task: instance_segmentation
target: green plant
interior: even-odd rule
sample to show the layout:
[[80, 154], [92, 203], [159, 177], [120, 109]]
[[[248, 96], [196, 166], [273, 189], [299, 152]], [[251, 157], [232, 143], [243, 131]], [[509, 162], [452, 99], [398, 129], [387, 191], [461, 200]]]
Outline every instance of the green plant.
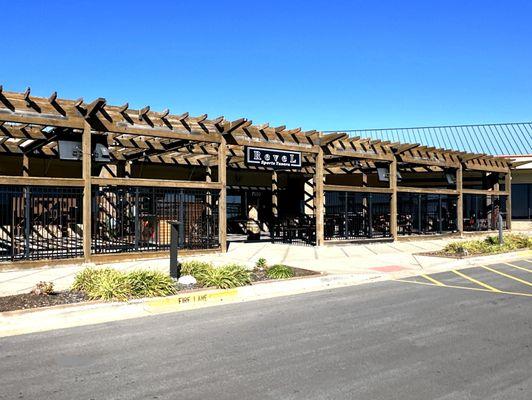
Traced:
[[71, 289], [77, 291], [81, 291], [85, 293], [89, 299], [114, 300], [126, 301], [131, 295], [131, 290], [125, 274], [117, 270], [109, 268], [86, 268], [77, 274]]
[[74, 282], [71, 288], [76, 291], [82, 291], [87, 293], [91, 291], [97, 282], [119, 272], [115, 270], [110, 268], [85, 268], [75, 276]]
[[131, 288], [127, 279], [127, 275], [115, 270], [109, 270], [113, 272], [106, 271], [105, 273], [97, 274], [96, 277], [89, 290], [85, 291], [86, 295], [90, 299], [112, 300], [125, 301], [131, 296]]
[[126, 279], [131, 292], [131, 296], [139, 298], [142, 297], [151, 297], [166, 296], [176, 294], [177, 290], [174, 282], [170, 276], [159, 271], [143, 270], [131, 271], [126, 275]]
[[203, 276], [201, 280], [197, 278], [199, 283], [204, 286], [209, 286], [224, 289], [247, 285], [251, 283], [250, 272], [245, 267], [235, 264], [231, 264], [216, 268], [212, 268]]
[[443, 253], [452, 254], [467, 254], [472, 255], [487, 254], [491, 254], [528, 248], [532, 248], [532, 238], [521, 234], [505, 234], [503, 237], [503, 244], [499, 244], [498, 236], [489, 236], [484, 239], [456, 242], [448, 244], [442, 251]]
[[255, 268], [259, 270], [262, 270], [267, 269], [267, 263], [266, 259], [261, 257], [261, 258], [258, 259], [255, 265]]
[[288, 266], [281, 264], [277, 264], [267, 269], [266, 274], [269, 278], [274, 279], [285, 279], [290, 278], [294, 276], [294, 272], [293, 269]]
[[31, 291], [31, 294], [36, 295], [50, 295], [54, 293], [54, 286], [52, 282], [39, 281]]
[[191, 275], [196, 278], [196, 279], [200, 284], [204, 277], [214, 268], [212, 264], [207, 262], [199, 261], [195, 260], [191, 260], [181, 264], [181, 275]]

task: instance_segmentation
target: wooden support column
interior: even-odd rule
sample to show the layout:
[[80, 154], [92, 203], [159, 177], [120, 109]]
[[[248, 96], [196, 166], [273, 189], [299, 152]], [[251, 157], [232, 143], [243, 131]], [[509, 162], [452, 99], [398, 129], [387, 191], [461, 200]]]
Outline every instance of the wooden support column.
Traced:
[[511, 173], [512, 172], [508, 171], [505, 176], [505, 190], [508, 194], [506, 198], [506, 217], [507, 229], [511, 231], [512, 213], [511, 190], [511, 179], [512, 181]]
[[464, 222], [463, 213], [464, 209], [463, 204], [463, 166], [460, 164], [459, 168], [456, 169], [456, 189], [458, 193], [457, 198], [457, 229], [461, 236], [464, 230], [463, 227], [463, 220]]
[[91, 184], [92, 179], [91, 174], [91, 163], [92, 159], [91, 142], [91, 128], [87, 121], [85, 122], [82, 137], [82, 176], [84, 181], [83, 202], [83, 240], [84, 262], [90, 262], [91, 258], [91, 199], [92, 201]]
[[303, 187], [304, 191], [303, 196], [303, 206], [305, 215], [315, 215], [315, 210], [316, 192], [315, 181], [314, 177], [306, 177], [304, 183]]
[[397, 177], [397, 159], [393, 158], [395, 159], [389, 163], [389, 181], [390, 189], [392, 190], [390, 202], [390, 232], [391, 236], [395, 241], [397, 238]]
[[131, 171], [132, 163], [130, 161], [126, 161], [124, 167], [124, 172], [125, 178], [131, 178]]
[[27, 154], [23, 154], [22, 163], [22, 176], [27, 177], [29, 176], [29, 158]]
[[[362, 203], [363, 207], [363, 209], [368, 213], [370, 224], [369, 225], [370, 233], [372, 229], [371, 216], [370, 214], [369, 216], [368, 201], [368, 197], [372, 194], [368, 194], [363, 197]], [[368, 174], [362, 172], [362, 187], [366, 188], [368, 185]]]
[[275, 218], [279, 217], [278, 216], [278, 175], [276, 171], [272, 171], [272, 200], [271, 198], [272, 205], [272, 216]]
[[[211, 191], [207, 191], [206, 200], [207, 205], [206, 212], [209, 217], [210, 215], [211, 217], [213, 208]], [[206, 166], [206, 173], [205, 180], [208, 184], [212, 182], [212, 171], [210, 166]]]
[[316, 167], [314, 181], [315, 194], [314, 199], [314, 204], [316, 224], [316, 245], [321, 247], [324, 243], [324, 168], [323, 149], [320, 147], [316, 156]]
[[219, 240], [222, 252], [227, 252], [227, 223], [226, 202], [227, 180], [226, 168], [227, 158], [227, 146], [225, 138], [222, 136], [218, 151], [218, 181], [221, 185], [219, 199], [219, 208], [218, 212], [219, 224]]

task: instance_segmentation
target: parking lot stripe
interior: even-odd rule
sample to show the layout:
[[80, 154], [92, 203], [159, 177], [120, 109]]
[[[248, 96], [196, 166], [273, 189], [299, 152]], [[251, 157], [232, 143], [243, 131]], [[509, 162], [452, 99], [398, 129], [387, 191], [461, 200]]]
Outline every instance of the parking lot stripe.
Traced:
[[515, 268], [528, 272], [532, 273], [532, 270], [528, 269], [524, 267], [519, 266], [511, 263], [503, 263], [505, 264], [514, 268]]
[[[460, 289], [476, 291], [486, 292], [498, 294], [504, 294], [520, 296], [528, 297], [532, 297], [532, 293], [525, 293], [506, 291], [498, 290], [494, 291], [490, 289], [488, 289], [477, 287], [468, 287], [452, 285], [445, 285], [441, 287], [456, 289]], [[435, 286], [439, 286], [432, 283], [417, 281], [413, 281], [405, 279], [396, 279], [395, 281], [399, 282], [415, 284], [422, 285]]]
[[532, 286], [532, 283], [519, 278], [513, 276], [494, 269], [487, 266], [480, 266], [483, 268], [492, 272], [496, 273], [500, 275], [516, 281], [524, 284], [530, 286]]
[[421, 274], [422, 277], [428, 280], [436, 285], [440, 286], [444, 286], [446, 285], [433, 278], [427, 275]]
[[494, 292], [502, 292], [502, 291], [489, 285], [475, 279], [466, 275], [461, 272], [456, 270], [452, 270], [452, 272], [468, 280]]

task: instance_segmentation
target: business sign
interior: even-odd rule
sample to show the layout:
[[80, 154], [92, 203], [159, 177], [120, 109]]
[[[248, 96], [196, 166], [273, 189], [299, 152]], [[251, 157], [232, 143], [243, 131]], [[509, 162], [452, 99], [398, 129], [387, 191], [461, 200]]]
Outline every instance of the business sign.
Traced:
[[302, 159], [301, 152], [268, 149], [251, 147], [245, 146], [245, 164], [248, 166], [260, 166], [278, 169], [297, 168], [301, 168], [302, 164], [301, 163]]

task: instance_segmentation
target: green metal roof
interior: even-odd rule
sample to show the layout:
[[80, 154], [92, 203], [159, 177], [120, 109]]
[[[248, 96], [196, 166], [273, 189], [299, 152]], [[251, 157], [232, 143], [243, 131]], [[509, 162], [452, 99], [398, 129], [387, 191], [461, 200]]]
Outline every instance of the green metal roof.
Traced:
[[379, 139], [385, 141], [408, 143], [418, 143], [426, 146], [492, 155], [532, 155], [532, 122], [524, 122], [520, 123], [512, 123], [445, 126], [402, 128], [370, 129], [338, 131], [348, 133], [352, 136], [358, 136], [366, 138]]

